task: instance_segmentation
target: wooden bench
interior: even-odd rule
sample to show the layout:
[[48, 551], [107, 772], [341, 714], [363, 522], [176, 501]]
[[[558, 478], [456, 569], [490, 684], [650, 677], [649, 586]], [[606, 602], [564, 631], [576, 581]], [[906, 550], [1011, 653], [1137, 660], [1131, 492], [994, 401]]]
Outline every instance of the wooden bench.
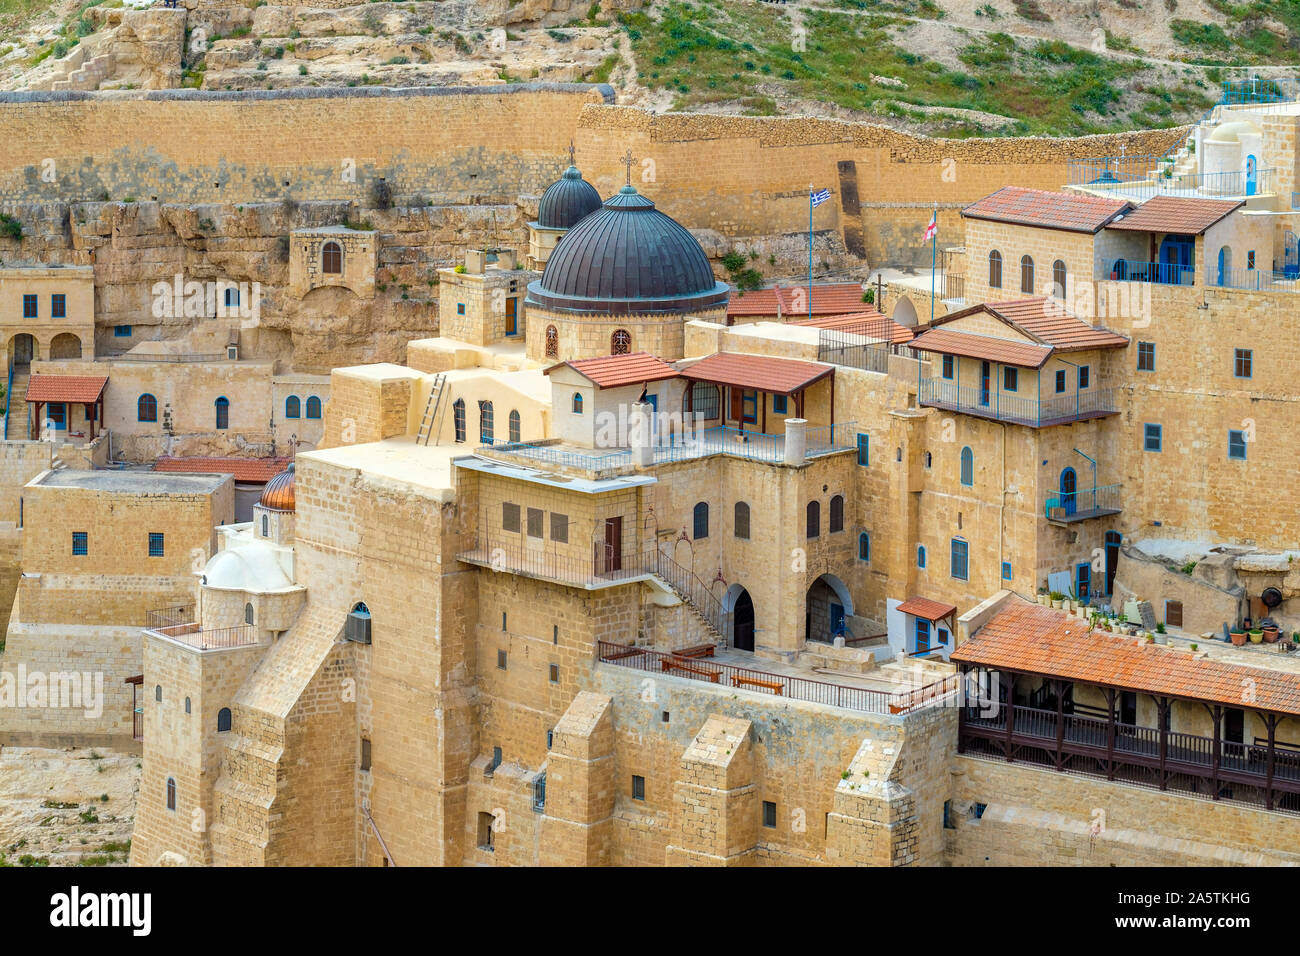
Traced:
[[734, 686], [738, 687], [745, 686], [761, 687], [772, 691], [779, 696], [783, 693], [783, 684], [779, 682], [764, 680], [759, 678], [742, 675], [735, 675], [731, 678]]
[[682, 670], [717, 683], [722, 673], [691, 664], [687, 658], [680, 658], [666, 657], [661, 659], [661, 668], [666, 672], [673, 670]]
[[617, 660], [638, 655], [644, 652], [643, 648], [626, 647], [605, 653], [600, 660], [607, 661]]
[[702, 644], [694, 646], [675, 650], [671, 653], [676, 657], [692, 658], [713, 657], [717, 646], [713, 644]]

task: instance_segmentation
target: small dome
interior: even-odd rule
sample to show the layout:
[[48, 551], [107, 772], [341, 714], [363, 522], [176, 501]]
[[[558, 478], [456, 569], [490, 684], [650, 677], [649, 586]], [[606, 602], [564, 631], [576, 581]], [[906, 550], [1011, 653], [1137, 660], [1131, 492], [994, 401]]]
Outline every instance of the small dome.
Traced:
[[266, 483], [259, 501], [260, 506], [279, 511], [294, 512], [296, 507], [295, 492], [295, 464], [291, 461], [285, 470]]
[[547, 188], [539, 201], [538, 216], [538, 225], [545, 228], [568, 229], [575, 225], [583, 218], [601, 207], [601, 199], [596, 189], [583, 179], [577, 167], [570, 164], [560, 179]]
[[689, 312], [724, 305], [730, 292], [726, 284], [716, 281], [708, 259], [698, 241], [685, 227], [655, 208], [654, 203], [628, 184], [563, 236], [548, 259], [542, 278], [529, 286], [528, 302], [539, 307], [585, 312], [612, 313]]
[[1252, 123], [1242, 120], [1226, 122], [1217, 127], [1208, 138], [1208, 142], [1219, 143], [1235, 143], [1240, 141], [1242, 135], [1260, 135], [1260, 129]]
[[207, 564], [203, 571], [204, 585], [211, 588], [261, 593], [277, 591], [292, 587], [294, 583], [282, 566], [276, 550], [264, 542], [254, 541], [249, 543], [227, 548], [218, 552]]

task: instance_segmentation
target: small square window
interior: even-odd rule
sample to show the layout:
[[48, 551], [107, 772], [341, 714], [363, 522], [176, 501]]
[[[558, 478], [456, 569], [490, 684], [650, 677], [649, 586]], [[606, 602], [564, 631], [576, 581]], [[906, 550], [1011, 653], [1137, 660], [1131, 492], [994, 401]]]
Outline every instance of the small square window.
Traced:
[[1004, 390], [1013, 392], [1018, 390], [1018, 370], [1016, 367], [1004, 367], [1004, 379], [1003, 386]]
[[645, 777], [638, 775], [632, 775], [631, 795], [633, 799], [643, 801], [645, 800]]
[[1247, 458], [1247, 440], [1245, 431], [1241, 430], [1229, 430], [1228, 445], [1228, 459], [1245, 461]]
[[72, 532], [72, 555], [88, 555], [88, 532]]
[[1239, 348], [1234, 350], [1234, 376], [1240, 378], [1251, 378], [1253, 374], [1253, 350]]
[[519, 533], [520, 527], [520, 522], [521, 510], [519, 505], [510, 503], [503, 503], [502, 510], [502, 531]]
[[503, 670], [507, 670], [507, 652], [504, 650], [498, 650], [497, 655], [497, 668]]
[[762, 807], [762, 825], [766, 828], [776, 828], [776, 803], [763, 800]]
[[559, 683], [559, 672], [557, 664], [553, 663], [549, 665], [549, 681], [552, 683]]
[[128, 325], [116, 325], [114, 328], [114, 337], [130, 337], [132, 334], [132, 326]]
[[1011, 562], [1003, 561], [1001, 567], [1002, 580], [1012, 581], [1012, 567]]
[[1158, 452], [1162, 451], [1162, 428], [1161, 424], [1144, 423], [1144, 450], [1154, 452]]
[[164, 556], [164, 533], [152, 532], [148, 534], [148, 553], [150, 557], [159, 557]]
[[1155, 371], [1155, 343], [1149, 342], [1139, 342], [1137, 356], [1137, 371]]

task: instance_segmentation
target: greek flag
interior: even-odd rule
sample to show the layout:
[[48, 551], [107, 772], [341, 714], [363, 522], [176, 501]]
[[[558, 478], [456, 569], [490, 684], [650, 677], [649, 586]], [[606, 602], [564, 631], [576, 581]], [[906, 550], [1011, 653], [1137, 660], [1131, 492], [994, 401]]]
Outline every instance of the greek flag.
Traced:
[[827, 201], [830, 197], [829, 190], [825, 189], [821, 190], [810, 194], [811, 203], [814, 208]]

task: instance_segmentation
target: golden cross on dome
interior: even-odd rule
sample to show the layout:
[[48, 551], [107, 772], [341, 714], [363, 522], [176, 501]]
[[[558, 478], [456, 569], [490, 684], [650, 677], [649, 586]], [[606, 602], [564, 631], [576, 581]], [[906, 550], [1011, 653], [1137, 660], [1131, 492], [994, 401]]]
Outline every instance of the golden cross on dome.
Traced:
[[630, 147], [620, 161], [626, 168], [626, 184], [631, 186], [631, 169], [633, 164], [638, 161], [633, 158]]
[[575, 148], [572, 139], [568, 148], [568, 153], [570, 161], [570, 165], [573, 166], [575, 165]]

